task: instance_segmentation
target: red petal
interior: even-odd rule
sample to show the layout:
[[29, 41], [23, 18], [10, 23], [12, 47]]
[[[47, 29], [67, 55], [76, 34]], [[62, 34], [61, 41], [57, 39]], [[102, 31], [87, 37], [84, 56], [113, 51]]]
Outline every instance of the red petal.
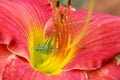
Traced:
[[104, 65], [101, 69], [94, 71], [93, 71], [89, 73], [88, 72], [88, 76], [89, 80], [120, 80], [120, 64], [118, 64], [115, 62], [109, 62], [108, 64]]
[[40, 72], [35, 71], [30, 65], [27, 61], [22, 58], [18, 57], [14, 55], [10, 56], [8, 61], [4, 69], [4, 71], [2, 77], [3, 80], [87, 80], [87, 78], [85, 72], [78, 70], [74, 70], [66, 72], [63, 72], [59, 75], [53, 75], [47, 74]]
[[[44, 26], [46, 22], [50, 17], [52, 12], [52, 10], [50, 2], [47, 1], [49, 0], [1, 0], [0, 3], [0, 43], [5, 44], [7, 44], [9, 49], [14, 53], [19, 54], [17, 55], [23, 56], [27, 58], [29, 57], [28, 43], [28, 39], [30, 34], [30, 31], [28, 30], [32, 29], [37, 26], [38, 27], [36, 28], [44, 27]], [[35, 26], [32, 25], [32, 24], [37, 25]]]
[[[7, 50], [6, 45], [4, 45], [0, 44], [0, 77], [1, 77], [2, 70], [5, 65], [6, 61], [6, 60], [10, 54], [11, 53]], [[0, 78], [0, 79], [1, 79], [2, 78]]]
[[[84, 46], [86, 48], [82, 49], [80, 47], [80, 50], [74, 55], [76, 55], [72, 61], [64, 68], [67, 69], [81, 69], [86, 70], [100, 68], [102, 64], [108, 61], [120, 52], [120, 18], [118, 17], [102, 14], [97, 13], [93, 13], [92, 20], [93, 20], [90, 24], [86, 33], [86, 34], [82, 40], [78, 45]], [[73, 14], [75, 19], [81, 20], [85, 20], [85, 15], [88, 13], [85, 11], [77, 11]], [[75, 35], [79, 33], [80, 35], [80, 30], [78, 28], [82, 29], [81, 28], [81, 24], [79, 24], [78, 23], [78, 27], [75, 27], [75, 29], [79, 30], [74, 33]], [[82, 12], [83, 12], [83, 15], [81, 16], [82, 15], [78, 16], [80, 15], [78, 14], [82, 14]]]

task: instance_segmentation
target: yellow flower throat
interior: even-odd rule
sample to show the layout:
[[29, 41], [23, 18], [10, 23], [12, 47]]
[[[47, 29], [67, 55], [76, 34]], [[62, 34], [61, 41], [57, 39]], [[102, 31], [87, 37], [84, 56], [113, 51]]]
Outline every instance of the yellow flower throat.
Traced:
[[[33, 28], [31, 31], [29, 42], [30, 48], [30, 63], [35, 70], [46, 73], [51, 74], [52, 74], [56, 75], [61, 73], [63, 68], [74, 58], [76, 51], [77, 49], [78, 51], [78, 45], [77, 47], [78, 42], [80, 42], [84, 35], [87, 29], [88, 25], [90, 21], [90, 18], [91, 16], [94, 3], [94, 0], [91, 0], [91, 4], [90, 8], [88, 12], [87, 18], [85, 22], [85, 24], [79, 36], [73, 41], [73, 35], [72, 31], [69, 31], [69, 28], [73, 28], [74, 26], [74, 24], [68, 24], [73, 22], [72, 21], [71, 17], [70, 20], [71, 22], [68, 22], [68, 18], [66, 13], [67, 9], [65, 9], [61, 11], [59, 10], [60, 2], [59, 0], [55, 0], [54, 8], [55, 12], [54, 16], [53, 17], [53, 22], [55, 30], [53, 31], [52, 32], [51, 37], [47, 38], [46, 37], [44, 34], [44, 31], [42, 29], [34, 27]], [[68, 8], [71, 9], [71, 0], [68, 0]], [[34, 24], [33, 24], [32, 26], [38, 26]], [[70, 15], [72, 15], [72, 12], [70, 12]]]

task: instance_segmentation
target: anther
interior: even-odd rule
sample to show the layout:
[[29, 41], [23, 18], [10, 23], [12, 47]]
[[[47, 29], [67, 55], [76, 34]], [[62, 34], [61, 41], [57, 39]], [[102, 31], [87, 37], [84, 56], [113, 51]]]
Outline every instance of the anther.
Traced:
[[67, 0], [67, 4], [68, 8], [71, 8], [72, 6], [72, 0]]
[[60, 0], [55, 0], [55, 11], [57, 11], [59, 9], [60, 5]]
[[59, 15], [61, 16], [61, 22], [65, 21], [64, 20], [64, 14]]
[[60, 5], [60, 1], [58, 0], [56, 0], [56, 6], [58, 9]]
[[60, 14], [61, 20], [61, 22], [65, 22], [63, 21], [67, 19], [66, 13], [66, 10], [65, 10]]

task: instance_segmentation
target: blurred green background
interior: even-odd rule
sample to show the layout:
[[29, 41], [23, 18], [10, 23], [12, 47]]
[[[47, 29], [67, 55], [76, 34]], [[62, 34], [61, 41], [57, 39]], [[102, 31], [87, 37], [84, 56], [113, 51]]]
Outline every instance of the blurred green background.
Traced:
[[[85, 0], [72, 0], [72, 6], [77, 9], [81, 8], [85, 2]], [[61, 0], [61, 3], [62, 5], [66, 5], [67, 4], [67, 0]]]

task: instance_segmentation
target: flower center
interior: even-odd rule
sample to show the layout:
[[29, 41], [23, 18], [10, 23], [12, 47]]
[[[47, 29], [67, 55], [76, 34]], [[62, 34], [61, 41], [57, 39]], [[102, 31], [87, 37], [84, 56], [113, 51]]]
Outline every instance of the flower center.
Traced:
[[[77, 44], [80, 42], [83, 37], [87, 29], [88, 23], [89, 25], [90, 18], [92, 11], [94, 0], [91, 0], [91, 5], [89, 12], [88, 10], [88, 14], [87, 19], [83, 28], [79, 36], [73, 42], [73, 35], [72, 30], [75, 24], [71, 24], [69, 23], [73, 23], [71, 18], [72, 12], [70, 11], [71, 5], [71, 0], [68, 0], [68, 7], [61, 11], [59, 8], [59, 0], [56, 0], [55, 5], [55, 13], [53, 17], [53, 22], [55, 30], [56, 31], [53, 31], [50, 38], [46, 38], [44, 34], [43, 36], [43, 31], [40, 29], [33, 29], [36, 31], [32, 31], [32, 36], [30, 40], [30, 56], [31, 60], [30, 62], [33, 68], [37, 70], [37, 71], [41, 71], [50, 74], [55, 74], [53, 75], [60, 74], [62, 72], [62, 68], [68, 64], [74, 57], [76, 52], [79, 48]], [[66, 11], [69, 10], [70, 18], [69, 18], [68, 17]], [[33, 50], [33, 46], [35, 46], [34, 48]], [[70, 19], [70, 22], [69, 20], [67, 19]], [[72, 29], [70, 29], [71, 27]]]

